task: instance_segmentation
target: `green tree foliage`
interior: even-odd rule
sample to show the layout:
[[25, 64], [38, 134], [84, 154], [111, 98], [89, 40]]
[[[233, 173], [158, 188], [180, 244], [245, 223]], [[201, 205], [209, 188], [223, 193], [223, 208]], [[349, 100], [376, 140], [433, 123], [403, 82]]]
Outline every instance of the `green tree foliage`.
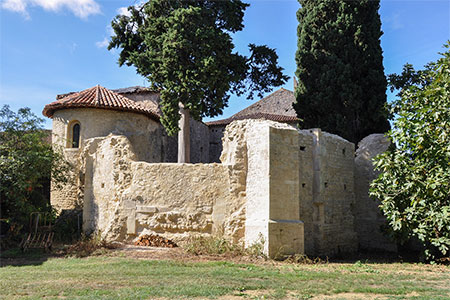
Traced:
[[387, 118], [386, 99], [386, 89], [387, 85], [382, 62], [382, 50], [380, 45], [381, 29], [381, 21], [378, 13], [379, 1], [360, 0], [356, 1], [332, 0], [299, 0], [301, 7], [297, 14], [299, 22], [298, 33], [298, 50], [296, 54], [298, 86], [295, 92], [297, 100], [294, 107], [305, 128], [318, 127], [326, 131], [337, 134], [355, 143], [371, 133], [384, 133], [390, 128]]
[[409, 87], [414, 86], [423, 87], [430, 84], [434, 78], [431, 77], [433, 73], [432, 72], [433, 64], [430, 63], [426, 65], [424, 70], [418, 70], [416, 71], [412, 65], [407, 63], [403, 67], [402, 74], [392, 74], [388, 75], [388, 83], [391, 93], [398, 89], [399, 93], [398, 92], [397, 96], [401, 96], [404, 91], [408, 90]]
[[[376, 169], [380, 170], [382, 174], [371, 184], [371, 195], [381, 200], [380, 207], [387, 218], [391, 231], [401, 243], [413, 237], [418, 238], [426, 248], [426, 254], [429, 259], [444, 255], [448, 255], [450, 246], [450, 51], [447, 51], [436, 63], [428, 65], [428, 71], [422, 71], [421, 77], [413, 82], [406, 80], [407, 84], [400, 94], [401, 98], [392, 105], [392, 112], [396, 117], [393, 124], [393, 129], [388, 133], [393, 143], [390, 150], [376, 158]], [[406, 72], [411, 75], [417, 72]]]
[[17, 113], [10, 110], [9, 106], [5, 105], [0, 109], [0, 217], [7, 220], [10, 225], [18, 229], [28, 223], [29, 213], [37, 211], [51, 211], [49, 200], [44, 189], [49, 187], [52, 174], [56, 187], [67, 180], [65, 176], [68, 166], [59, 154], [54, 152], [48, 138], [48, 133], [42, 129], [43, 120], [37, 117], [27, 108], [19, 109]]
[[190, 1], [176, 0], [152, 0], [140, 6], [132, 6], [128, 8], [130, 16], [119, 15], [111, 22], [115, 33], [107, 49], [120, 48], [119, 65], [136, 66], [137, 73], [147, 78], [154, 89], [159, 90], [161, 94], [162, 123], [170, 135], [178, 131], [179, 109], [180, 101], [197, 121], [204, 116], [212, 117], [221, 114], [229, 99], [229, 92], [242, 95], [246, 89], [249, 93], [248, 98], [252, 98], [255, 92], [260, 96], [271, 90], [271, 86], [279, 86], [286, 82], [287, 78], [277, 64], [278, 57], [274, 49], [263, 46], [249, 45], [250, 56], [248, 57], [233, 52], [232, 34], [243, 29], [243, 18], [245, 9], [249, 5], [237, 0], [223, 1], [201, 0]]

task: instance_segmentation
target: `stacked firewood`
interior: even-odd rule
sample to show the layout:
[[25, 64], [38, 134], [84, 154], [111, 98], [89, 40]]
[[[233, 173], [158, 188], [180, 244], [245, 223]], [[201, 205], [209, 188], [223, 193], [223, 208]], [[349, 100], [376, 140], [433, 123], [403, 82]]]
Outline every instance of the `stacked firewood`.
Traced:
[[134, 243], [137, 247], [138, 246], [161, 247], [172, 248], [178, 247], [176, 243], [170, 240], [165, 238], [158, 235], [151, 234], [149, 235], [146, 234], [139, 237], [137, 241]]

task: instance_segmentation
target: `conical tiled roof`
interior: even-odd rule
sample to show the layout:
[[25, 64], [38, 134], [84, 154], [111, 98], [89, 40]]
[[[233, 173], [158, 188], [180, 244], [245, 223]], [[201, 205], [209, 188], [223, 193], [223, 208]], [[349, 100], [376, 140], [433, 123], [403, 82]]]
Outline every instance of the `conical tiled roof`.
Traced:
[[143, 106], [138, 103], [105, 88], [98, 85], [97, 86], [78, 92], [70, 94], [57, 101], [51, 103], [45, 106], [42, 114], [50, 118], [52, 117], [55, 111], [63, 109], [74, 108], [93, 108], [132, 112], [144, 114], [157, 121], [159, 120], [159, 116], [157, 112], [149, 108]]

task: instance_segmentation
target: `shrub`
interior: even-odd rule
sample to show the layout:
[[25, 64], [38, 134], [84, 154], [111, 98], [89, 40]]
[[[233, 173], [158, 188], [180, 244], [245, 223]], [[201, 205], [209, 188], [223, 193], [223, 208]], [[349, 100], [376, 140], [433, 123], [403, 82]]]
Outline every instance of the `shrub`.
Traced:
[[69, 166], [58, 152], [53, 151], [51, 144], [48, 140], [50, 134], [42, 128], [43, 121], [31, 112], [29, 108], [19, 109], [17, 113], [10, 110], [6, 104], [0, 111], [0, 214], [9, 226], [9, 238], [14, 239], [16, 234], [21, 232], [28, 225], [30, 212], [51, 212], [49, 197], [50, 178], [53, 178], [54, 187], [58, 188], [60, 184], [67, 181], [66, 174]]
[[392, 141], [392, 147], [385, 153], [376, 158], [375, 166], [382, 173], [371, 185], [371, 195], [381, 200], [380, 207], [387, 219], [391, 233], [398, 241], [404, 242], [415, 236], [424, 245], [426, 258], [430, 260], [436, 259], [440, 256], [448, 255], [450, 246], [450, 53], [449, 49], [450, 43], [446, 43], [447, 50], [437, 62], [430, 65], [429, 70], [426, 76], [431, 79], [429, 84], [411, 86], [400, 93], [400, 99], [394, 103], [392, 110], [396, 117], [393, 123], [393, 128], [388, 134]]
[[266, 256], [263, 252], [264, 248], [264, 242], [262, 241], [257, 242], [246, 248], [240, 244], [235, 244], [226, 239], [222, 237], [212, 236], [195, 236], [190, 238], [185, 244], [183, 248], [189, 253], [196, 255], [225, 255], [234, 257], [239, 256], [248, 256], [258, 258], [266, 258]]

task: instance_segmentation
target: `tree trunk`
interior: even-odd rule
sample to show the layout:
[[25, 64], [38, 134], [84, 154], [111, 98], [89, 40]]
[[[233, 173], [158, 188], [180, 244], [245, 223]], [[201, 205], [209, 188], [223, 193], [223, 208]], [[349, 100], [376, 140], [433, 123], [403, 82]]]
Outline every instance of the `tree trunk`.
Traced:
[[178, 133], [178, 163], [190, 163], [190, 115], [189, 110], [184, 108], [184, 106], [180, 103], [179, 105], [180, 109], [180, 113], [181, 117], [179, 123], [180, 130]]

